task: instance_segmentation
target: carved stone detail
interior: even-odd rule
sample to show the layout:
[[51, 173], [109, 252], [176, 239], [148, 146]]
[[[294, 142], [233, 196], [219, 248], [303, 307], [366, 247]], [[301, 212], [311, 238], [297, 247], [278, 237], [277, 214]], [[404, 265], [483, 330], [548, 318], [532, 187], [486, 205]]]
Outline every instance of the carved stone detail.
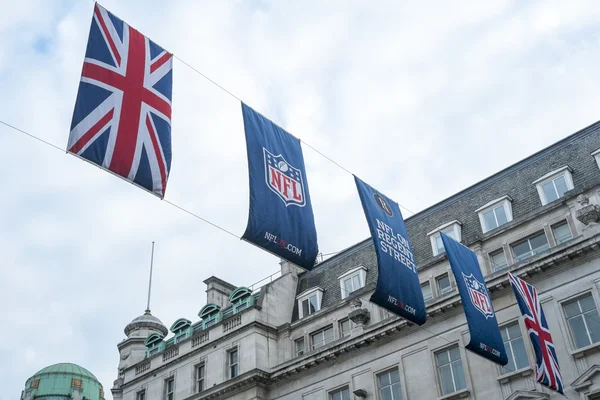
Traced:
[[370, 317], [370, 312], [365, 308], [363, 309], [356, 309], [352, 311], [348, 314], [349, 319], [354, 323], [357, 325], [361, 326], [365, 324], [369, 321]]
[[591, 204], [584, 207], [576, 211], [576, 218], [582, 223], [586, 225], [596, 224], [600, 222], [600, 205]]

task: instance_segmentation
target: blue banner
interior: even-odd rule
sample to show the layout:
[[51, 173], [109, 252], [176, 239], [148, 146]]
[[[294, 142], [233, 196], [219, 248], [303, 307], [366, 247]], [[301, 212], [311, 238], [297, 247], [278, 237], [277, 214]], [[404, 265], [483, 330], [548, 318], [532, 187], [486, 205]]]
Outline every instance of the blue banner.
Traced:
[[243, 103], [242, 108], [246, 139], [249, 170], [250, 196], [250, 207], [248, 225], [242, 238], [280, 257], [308, 270], [314, 267], [318, 251], [317, 238], [312, 207], [306, 179], [306, 174], [300, 141]]
[[376, 289], [371, 297], [370, 301], [384, 308], [419, 325], [425, 324], [426, 318], [426, 309], [420, 284], [416, 265], [404, 222], [398, 204], [376, 190], [355, 176], [355, 181], [370, 230], [376, 252], [378, 267], [378, 277]]
[[481, 356], [501, 365], [506, 365], [508, 360], [499, 328], [489, 293], [479, 266], [477, 258], [474, 252], [446, 235], [440, 232], [444, 247], [452, 269], [464, 309], [470, 333], [470, 341], [466, 348]]

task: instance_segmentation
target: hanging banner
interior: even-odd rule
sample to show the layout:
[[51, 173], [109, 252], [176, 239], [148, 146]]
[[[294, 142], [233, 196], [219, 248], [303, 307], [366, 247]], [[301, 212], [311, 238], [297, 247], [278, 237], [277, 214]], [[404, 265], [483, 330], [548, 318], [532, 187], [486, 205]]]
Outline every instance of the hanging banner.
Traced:
[[91, 24], [83, 68], [73, 115], [67, 148], [68, 152], [113, 173], [161, 198], [164, 196], [171, 163], [171, 105], [173, 60], [172, 55], [140, 33], [96, 3]]
[[479, 355], [501, 365], [506, 365], [508, 360], [501, 335], [492, 304], [477, 258], [474, 252], [443, 233], [440, 233], [442, 240], [458, 289], [462, 302], [470, 333], [470, 341], [466, 348]]
[[508, 272], [509, 279], [517, 300], [518, 305], [524, 319], [536, 357], [536, 380], [543, 385], [564, 395], [564, 386], [553, 341], [536, 289], [525, 281]]
[[378, 278], [375, 291], [371, 297], [370, 301], [398, 315], [419, 325], [425, 324], [426, 319], [426, 308], [420, 284], [416, 265], [404, 222], [398, 204], [376, 190], [355, 176], [355, 181], [365, 215], [369, 226], [377, 257], [378, 271]]
[[300, 141], [243, 103], [242, 110], [246, 137], [249, 171], [250, 195], [250, 207], [248, 225], [242, 238], [280, 257], [308, 270], [314, 267], [318, 252], [317, 237]]

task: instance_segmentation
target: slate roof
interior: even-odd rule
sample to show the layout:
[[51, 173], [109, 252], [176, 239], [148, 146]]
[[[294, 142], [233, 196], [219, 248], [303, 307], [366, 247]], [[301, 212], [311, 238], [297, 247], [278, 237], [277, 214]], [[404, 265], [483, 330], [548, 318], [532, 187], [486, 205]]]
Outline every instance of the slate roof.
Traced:
[[[524, 218], [531, 213], [542, 208], [536, 187], [533, 182], [547, 173], [567, 165], [571, 167], [574, 186], [574, 191], [600, 183], [600, 171], [591, 153], [600, 148], [600, 121], [599, 121], [475, 184], [440, 202], [406, 219], [407, 231], [418, 267], [431, 262], [434, 258], [429, 238], [427, 233], [446, 223], [456, 220], [462, 222], [462, 243], [469, 245], [494, 232], [483, 234], [478, 215], [475, 210], [495, 199], [508, 195], [512, 198], [513, 220]], [[297, 295], [307, 289], [318, 286], [324, 289], [322, 304], [322, 309], [338, 303], [341, 299], [341, 294], [338, 277], [347, 271], [361, 265], [367, 267], [366, 290], [375, 284], [377, 277], [376, 259], [371, 239], [368, 238], [318, 265], [313, 270], [300, 274], [297, 290]], [[297, 301], [292, 315], [292, 322], [298, 319]], [[543, 207], [551, 207], [552, 203]]]

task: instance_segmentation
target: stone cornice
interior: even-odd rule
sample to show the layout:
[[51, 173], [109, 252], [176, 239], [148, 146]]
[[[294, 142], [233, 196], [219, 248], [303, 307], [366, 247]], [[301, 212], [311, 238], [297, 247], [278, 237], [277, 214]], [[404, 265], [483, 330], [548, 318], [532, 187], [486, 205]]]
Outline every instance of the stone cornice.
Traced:
[[260, 369], [254, 369], [235, 377], [237, 378], [230, 379], [199, 393], [197, 393], [184, 399], [185, 400], [203, 400], [216, 399], [224, 397], [228, 397], [235, 392], [245, 390], [254, 386], [266, 386], [269, 382], [269, 376], [270, 374]]

